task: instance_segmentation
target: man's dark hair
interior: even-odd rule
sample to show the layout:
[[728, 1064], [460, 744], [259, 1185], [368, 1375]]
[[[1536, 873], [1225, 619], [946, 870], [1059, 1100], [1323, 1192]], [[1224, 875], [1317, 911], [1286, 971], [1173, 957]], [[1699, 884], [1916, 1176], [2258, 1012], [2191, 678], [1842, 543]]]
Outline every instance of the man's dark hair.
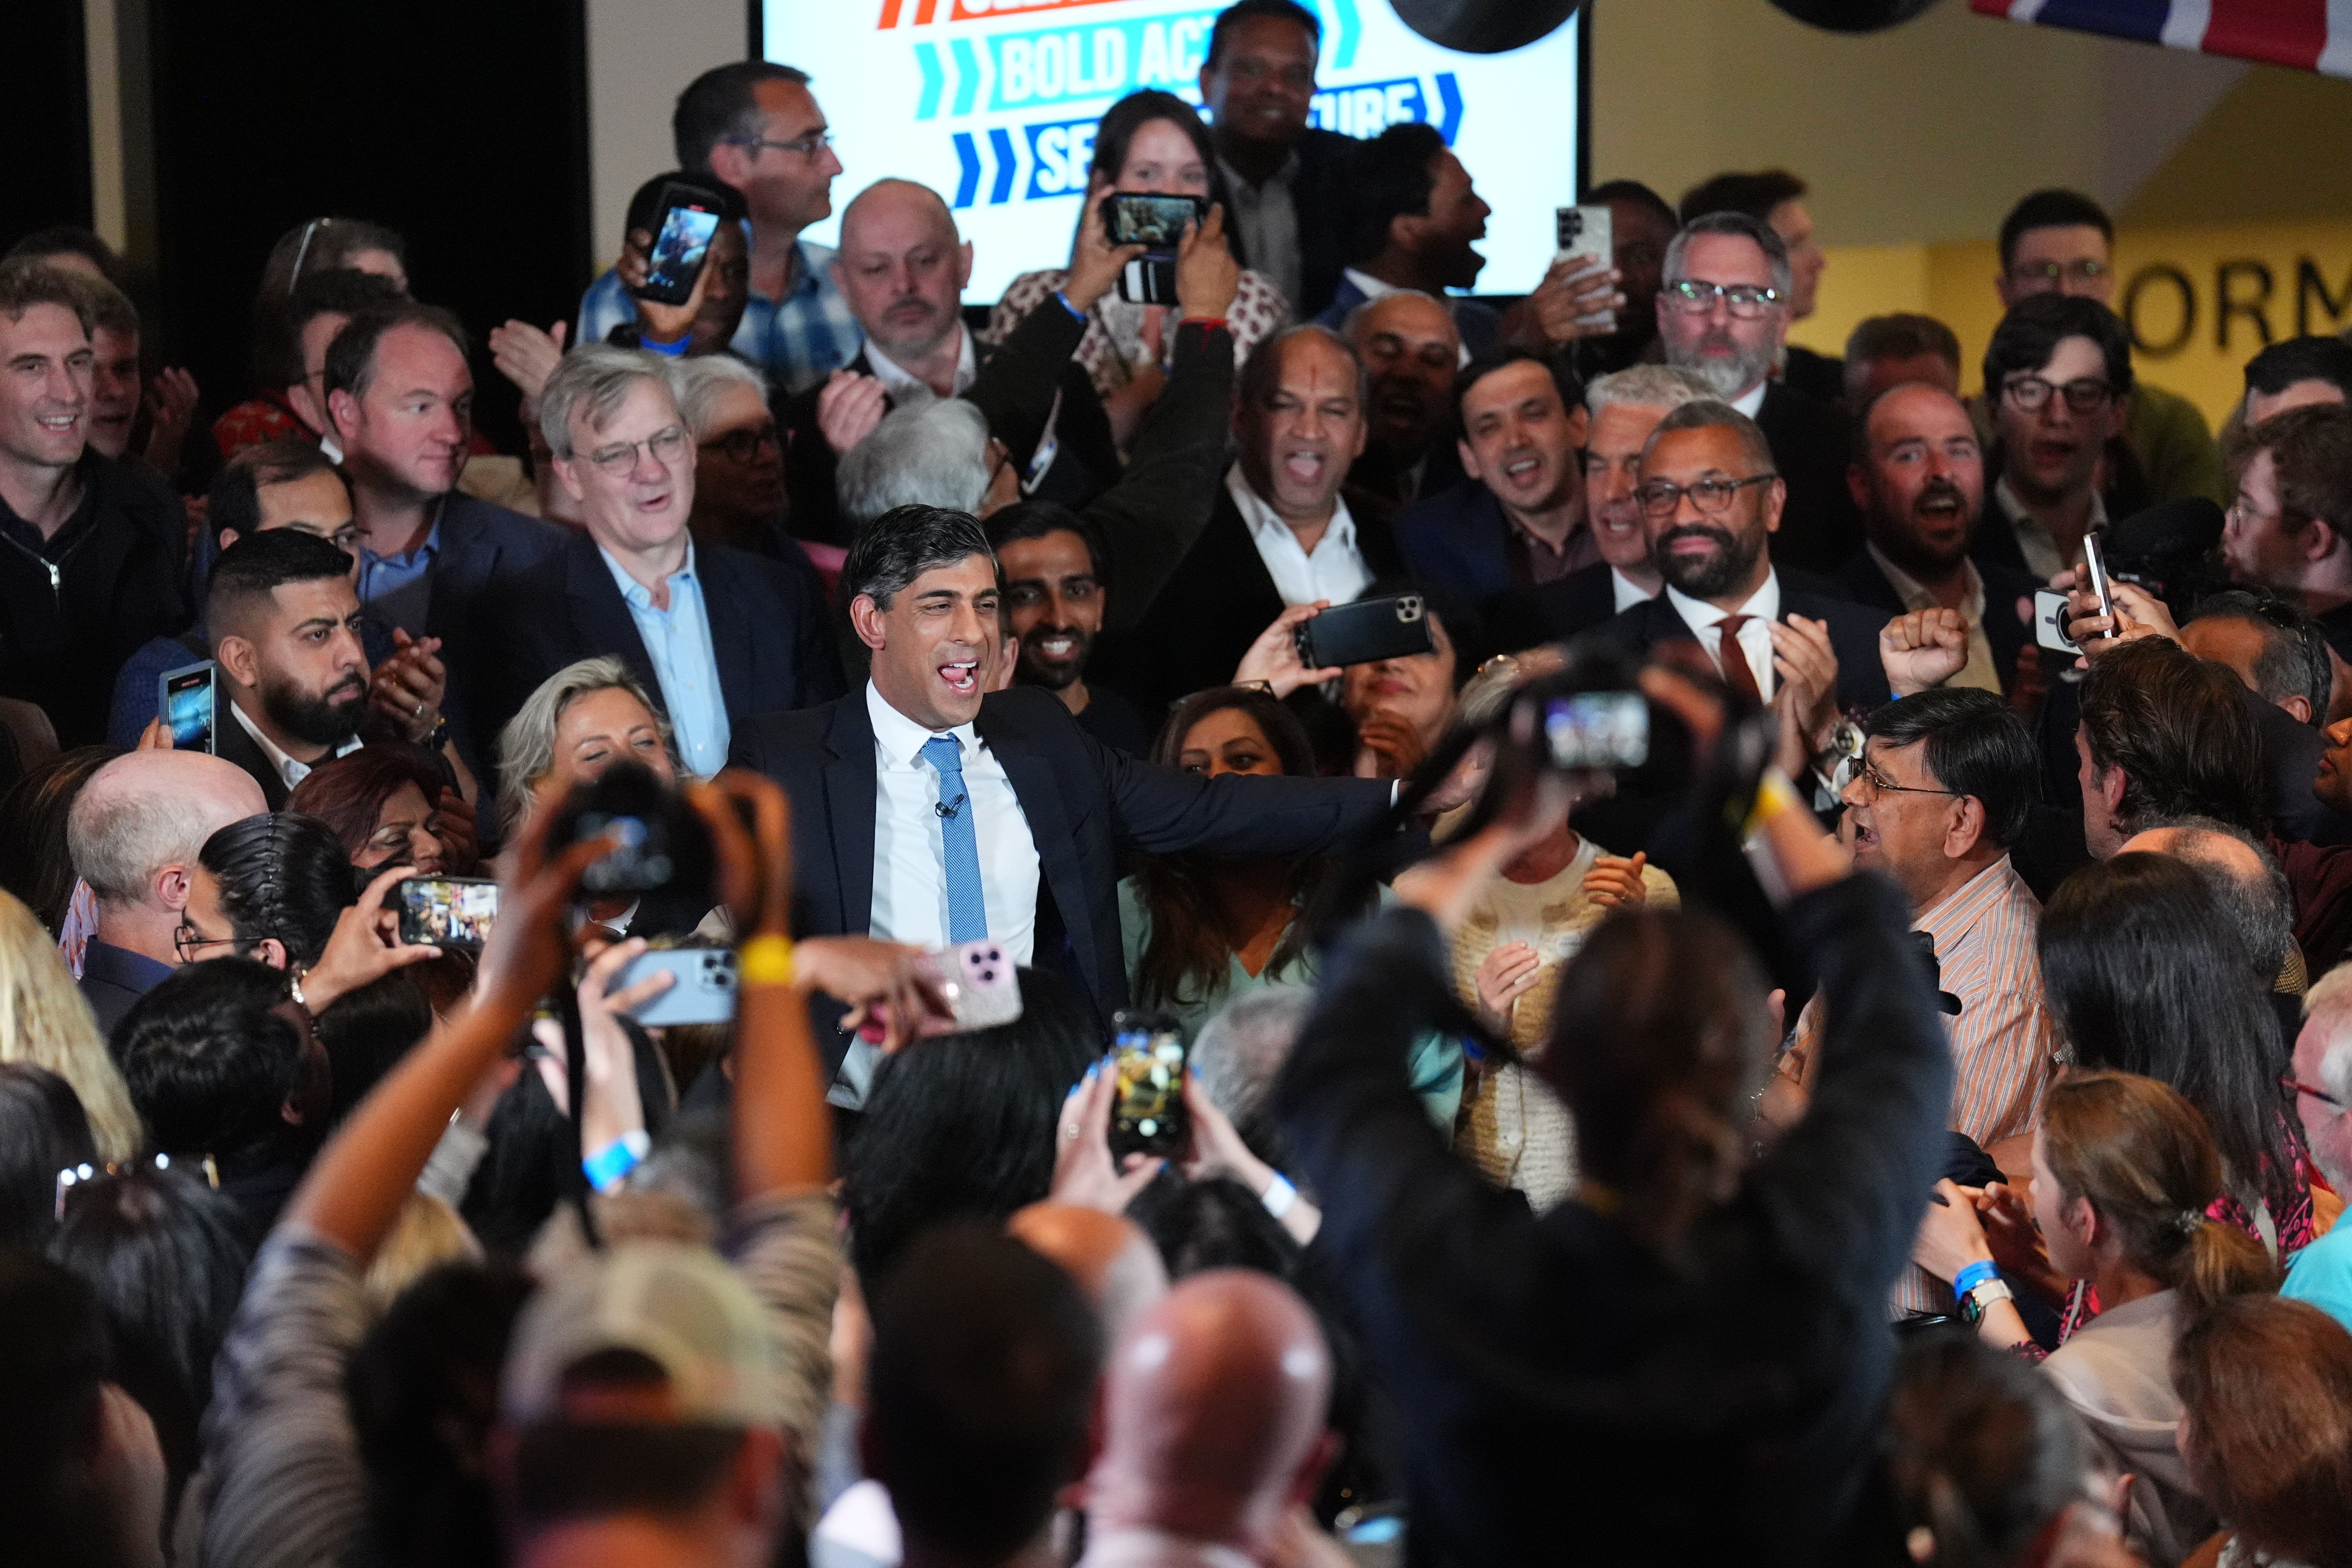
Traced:
[[242, 449], [226, 463], [209, 489], [205, 525], [234, 534], [233, 543], [258, 533], [261, 516], [259, 491], [263, 487], [292, 482], [322, 471], [332, 471], [334, 466], [315, 444], [294, 437], [281, 437]]
[[1239, 0], [1218, 15], [1213, 26], [1204, 68], [1215, 69], [1221, 58], [1231, 28], [1243, 22], [1258, 17], [1290, 21], [1303, 27], [1318, 51], [1321, 38], [1321, 24], [1316, 13], [1294, 0]]
[[1391, 125], [1355, 148], [1350, 171], [1349, 258], [1358, 264], [1372, 258], [1386, 246], [1392, 219], [1401, 216], [1427, 216], [1435, 183], [1434, 163], [1447, 149], [1439, 130], [1423, 121], [1405, 121]]
[[129, 271], [121, 258], [104, 239], [88, 228], [65, 224], [39, 228], [19, 238], [0, 258], [4, 262], [22, 258], [38, 261], [62, 255], [73, 255], [87, 258], [108, 282], [119, 289], [128, 288]]
[[1100, 531], [1091, 521], [1067, 507], [1051, 500], [1028, 500], [1001, 509], [983, 522], [984, 531], [992, 550], [1001, 552], [1005, 544], [1041, 538], [1059, 531], [1076, 534], [1088, 551], [1090, 566], [1098, 583], [1107, 584], [1108, 551]]
[[994, 558], [982, 526], [971, 514], [949, 509], [912, 504], [895, 508], [858, 531], [848, 547], [839, 580], [840, 599], [845, 605], [862, 595], [871, 597], [878, 608], [887, 611], [897, 595], [927, 571], [955, 564], [975, 554]]
[[88, 298], [92, 334], [101, 330], [133, 339], [142, 336], [142, 327], [136, 306], [122, 289], [104, 279], [91, 279], [76, 273], [76, 279]]
[[373, 376], [376, 350], [383, 337], [396, 327], [417, 326], [442, 333], [457, 349], [461, 357], [470, 356], [470, 345], [463, 325], [453, 313], [440, 307], [405, 300], [357, 311], [331, 344], [323, 366], [323, 391], [328, 394], [341, 390], [362, 399]]
[[28, 310], [42, 305], [55, 305], [72, 312], [87, 335], [94, 326], [90, 292], [77, 277], [36, 259], [0, 261], [0, 316], [13, 322], [20, 320]]
[[2305, 696], [2311, 709], [2310, 725], [2325, 729], [2333, 680], [2329, 645], [2316, 621], [2299, 606], [2268, 592], [2232, 588], [2199, 600], [2190, 620], [2216, 617], [2236, 620], [2255, 627], [2264, 643], [2252, 669], [2258, 694], [2273, 704], [2289, 696]]
[[1462, 406], [1465, 398], [1479, 381], [1515, 363], [1527, 363], [1538, 364], [1548, 373], [1560, 398], [1563, 411], [1571, 414], [1584, 405], [1584, 386], [1565, 354], [1545, 355], [1523, 348], [1501, 348], [1479, 355], [1459, 370], [1454, 381], [1453, 404], [1457, 432], [1463, 427]]
[[1261, 342], [1237, 374], [1234, 401], [1237, 409], [1261, 408], [1280, 385], [1285, 347], [1295, 338], [1315, 336], [1342, 353], [1356, 368], [1355, 389], [1360, 416], [1368, 416], [1370, 394], [1369, 370], [1354, 345], [1342, 334], [1314, 322], [1302, 322], [1277, 331]]
[[644, 182], [631, 198], [625, 218], [625, 228], [657, 231], [663, 208], [665, 189], [674, 184], [687, 186], [709, 199], [724, 221], [741, 221], [748, 212], [740, 194], [705, 172], [668, 171]]
[[2258, 728], [2246, 705], [2247, 694], [2235, 674], [2219, 664], [2200, 659], [2168, 640], [2150, 637], [2131, 641], [2095, 659], [2079, 688], [2081, 721], [2093, 763], [2101, 772], [2120, 767], [2126, 778], [2115, 825], [2127, 835], [2158, 817], [2210, 816], [2260, 835], [2267, 826], [2268, 784]]
[[1974, 1550], [1968, 1561], [2007, 1563], [2026, 1560], [2033, 1545], [2083, 1494], [2083, 1479], [2094, 1462], [2091, 1436], [2053, 1381], [2017, 1355], [1992, 1348], [1973, 1332], [1948, 1328], [1911, 1337], [1900, 1348], [1888, 1405], [1885, 1434], [1886, 1476], [1901, 1527], [1932, 1531], [1939, 1556], [1968, 1542]]
[[212, 568], [206, 596], [206, 620], [216, 635], [230, 625], [236, 607], [254, 598], [266, 596], [280, 586], [297, 583], [349, 578], [352, 558], [326, 540], [293, 528], [248, 531], [223, 551]]
[[2293, 337], [2270, 344], [2258, 353], [2243, 368], [2246, 391], [2274, 396], [2299, 382], [2316, 379], [2333, 385], [2348, 399], [2352, 399], [2352, 344], [2338, 337], [2314, 334]]
[[1642, 182], [1630, 179], [1617, 179], [1594, 186], [1586, 194], [1587, 204], [1598, 205], [1622, 201], [1643, 207], [1652, 212], [1670, 229], [1679, 229], [1681, 221], [1674, 206], [1654, 189]]
[[2130, 336], [2122, 321], [2105, 306], [2087, 298], [2051, 293], [2030, 296], [2011, 307], [1998, 324], [1989, 343], [1982, 368], [1988, 401], [1997, 401], [2010, 374], [2040, 372], [2051, 361], [2062, 341], [2077, 336], [2090, 340], [2102, 353], [2105, 376], [2118, 401], [2130, 392], [2133, 383]]
[[1985, 814], [1984, 837], [1993, 845], [2007, 848], [2023, 833], [2032, 806], [2039, 797], [2040, 762], [2033, 742], [2022, 721], [1999, 693], [1963, 687], [1925, 690], [1882, 706], [1868, 718], [1866, 734], [1897, 747], [1923, 742], [1926, 768], [1945, 789], [1979, 800]]
[[1082, 1472], [1089, 1415], [1106, 1347], [1097, 1316], [1068, 1274], [990, 1225], [968, 1221], [940, 1227], [917, 1239], [875, 1300], [865, 1441], [871, 1472], [885, 1482], [906, 1533], [931, 1548], [973, 1561], [1001, 1561], [1038, 1535], [1052, 1515], [1056, 1491]]
[[111, 1355], [102, 1314], [89, 1288], [62, 1267], [27, 1249], [0, 1247], [0, 1386], [8, 1390], [8, 1418], [0, 1424], [0, 1519], [6, 1520], [11, 1555], [20, 1561], [73, 1568], [113, 1568], [121, 1559], [117, 1520], [109, 1515], [90, 1467], [102, 1441], [102, 1386], [111, 1374]]
[[1856, 325], [1847, 339], [1843, 355], [1849, 363], [1906, 360], [1932, 354], [1952, 365], [1956, 379], [1962, 366], [1961, 349], [1957, 336], [1948, 326], [1929, 315], [1898, 312], [1867, 318]]
[[792, 66], [765, 61], [738, 61], [703, 72], [680, 93], [675, 107], [672, 122], [675, 154], [681, 168], [709, 176], [710, 152], [721, 142], [758, 136], [762, 123], [754, 91], [762, 82], [780, 81], [805, 85], [812, 79], [808, 73]]
[[2233, 436], [2223, 456], [2231, 472], [2238, 475], [2258, 452], [2270, 451], [2281, 510], [2282, 528], [2290, 534], [2303, 534], [2315, 521], [2326, 521], [2338, 534], [2352, 538], [2352, 405], [2308, 405], [2286, 410]]
[[1700, 398], [1674, 408], [1660, 422], [1648, 440], [1653, 443], [1662, 435], [1679, 431], [1720, 427], [1732, 430], [1740, 441], [1745, 454], [1757, 467], [1758, 474], [1777, 474], [1778, 468], [1769, 443], [1758, 424], [1728, 403], [1711, 398]]
[[341, 842], [324, 823], [291, 812], [278, 812], [248, 817], [216, 829], [199, 850], [199, 863], [219, 882], [219, 905], [239, 943], [248, 948], [268, 938], [279, 942], [291, 965], [317, 963], [343, 911], [357, 901], [355, 877]]
[[2004, 275], [2013, 265], [2017, 245], [2024, 233], [2042, 228], [2088, 226], [2096, 228], [2111, 245], [2115, 233], [2113, 222], [2101, 205], [2086, 195], [2065, 189], [2047, 189], [2032, 193], [2018, 203], [2004, 218], [1999, 232], [1999, 254]]
[[286, 974], [257, 961], [240, 957], [213, 959], [178, 968], [139, 999], [113, 1029], [110, 1048], [152, 1143], [176, 1159], [212, 1156], [225, 1174], [277, 1147], [285, 1126], [280, 1110], [295, 1084], [305, 1048], [302, 1035], [291, 1019], [272, 1010], [288, 1003]]
[[399, 308], [409, 299], [392, 279], [351, 268], [336, 267], [306, 272], [281, 310], [268, 312], [275, 324], [257, 349], [268, 357], [257, 369], [264, 386], [289, 386], [299, 384], [304, 378], [300, 339], [303, 330], [319, 316], [331, 314], [352, 318], [372, 310]]
[[1772, 211], [1783, 202], [1802, 198], [1810, 188], [1804, 181], [1788, 171], [1776, 169], [1753, 173], [1723, 173], [1700, 183], [1683, 195], [1679, 210], [1679, 224], [1684, 225], [1709, 213], [1734, 210], [1768, 224]]

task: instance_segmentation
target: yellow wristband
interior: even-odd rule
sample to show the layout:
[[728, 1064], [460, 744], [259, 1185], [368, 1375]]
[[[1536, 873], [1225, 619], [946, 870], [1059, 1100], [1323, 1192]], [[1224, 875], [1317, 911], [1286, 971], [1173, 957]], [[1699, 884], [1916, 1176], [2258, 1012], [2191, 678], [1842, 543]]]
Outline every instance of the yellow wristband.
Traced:
[[793, 944], [783, 937], [771, 933], [754, 936], [739, 949], [739, 974], [742, 985], [772, 985], [787, 986], [792, 984], [794, 970]]
[[1753, 837], [1774, 816], [1788, 809], [1804, 810], [1803, 804], [1792, 785], [1776, 768], [1767, 770], [1759, 781], [1749, 814], [1742, 828], [1742, 838]]

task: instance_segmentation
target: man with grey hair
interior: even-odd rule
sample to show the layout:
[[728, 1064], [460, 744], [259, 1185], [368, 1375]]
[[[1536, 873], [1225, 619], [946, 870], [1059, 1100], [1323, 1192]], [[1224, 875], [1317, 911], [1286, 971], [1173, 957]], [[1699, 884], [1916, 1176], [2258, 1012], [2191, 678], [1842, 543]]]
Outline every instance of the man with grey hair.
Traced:
[[497, 694], [478, 713], [484, 751], [540, 682], [583, 658], [614, 654], [655, 699], [674, 730], [680, 763], [690, 773], [708, 775], [725, 766], [733, 726], [756, 711], [822, 702], [845, 689], [837, 651], [829, 634], [822, 586], [813, 569], [693, 538], [687, 524], [694, 506], [698, 450], [676, 405], [670, 362], [644, 351], [591, 344], [566, 354], [540, 394], [539, 418], [558, 481], [580, 507], [583, 524], [555, 558], [524, 576], [493, 635], [499, 646], [479, 676]]
[[1647, 534], [1636, 498], [1643, 449], [1661, 421], [1675, 409], [1710, 395], [1693, 374], [1664, 365], [1638, 364], [1595, 378], [1586, 388], [1585, 406], [1590, 416], [1582, 454], [1585, 514], [1602, 561], [1535, 590], [1534, 600], [1550, 638], [1567, 639], [1656, 596], [1664, 582], [1652, 562]]
[[985, 415], [974, 405], [961, 399], [922, 396], [892, 409], [840, 462], [835, 483], [842, 514], [854, 531], [902, 505], [930, 505], [984, 517], [1018, 497], [1018, 482], [1001, 445], [990, 436]]
[[150, 749], [128, 752], [101, 766], [76, 797], [68, 819], [68, 845], [74, 868], [97, 899], [97, 924], [86, 950], [80, 984], [102, 1031], [110, 1031], [131, 1005], [182, 962], [175, 944], [199, 852], [215, 830], [268, 810], [259, 784], [236, 763], [205, 752]]
[[2280, 1018], [2282, 1047], [2292, 1042], [2296, 1032], [2300, 998], [2308, 983], [2304, 958], [2294, 939], [2294, 906], [2286, 878], [2273, 856], [2247, 831], [2210, 817], [2189, 816], [2148, 823], [2122, 845], [2119, 853], [2147, 852], [2179, 859], [2198, 869], [2213, 888], [2248, 953], [2255, 975], [2272, 997]]
[[1762, 428], [1786, 489], [1785, 516], [1774, 553], [1780, 563], [1818, 574], [1835, 572], [1862, 544], [1860, 520], [1844, 481], [1851, 437], [1843, 415], [1776, 379], [1784, 359], [1790, 314], [1791, 272], [1787, 246], [1769, 225], [1740, 212], [1716, 212], [1691, 220], [1669, 247], [1656, 310], [1668, 363], [1696, 374], [1713, 394]]
[[730, 545], [794, 563], [806, 553], [788, 532], [784, 504], [782, 438], [769, 403], [769, 383], [758, 367], [726, 353], [679, 358], [673, 362], [672, 384], [679, 411], [697, 447], [695, 500], [688, 528], [698, 541]]
[[[2306, 1021], [2294, 1043], [2289, 1078], [2304, 1140], [2314, 1163], [2339, 1194], [2352, 1189], [2352, 967], [2339, 966], [2318, 980], [2305, 999]], [[2280, 1295], [2315, 1305], [2352, 1330], [2352, 1226], [2339, 1225], [2292, 1259]]]

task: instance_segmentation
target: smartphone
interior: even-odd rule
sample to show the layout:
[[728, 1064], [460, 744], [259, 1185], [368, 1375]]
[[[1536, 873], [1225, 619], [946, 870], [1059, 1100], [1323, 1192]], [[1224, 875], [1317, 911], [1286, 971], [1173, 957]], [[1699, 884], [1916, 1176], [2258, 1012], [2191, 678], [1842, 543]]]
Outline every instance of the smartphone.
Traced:
[[1294, 636], [1302, 661], [1310, 670], [1359, 664], [1434, 651], [1423, 598], [1416, 595], [1402, 595], [1326, 609], [1297, 626]]
[[1114, 1016], [1114, 1068], [1116, 1091], [1108, 1144], [1115, 1161], [1131, 1152], [1171, 1158], [1183, 1153], [1189, 1144], [1191, 1128], [1182, 1094], [1190, 1051], [1173, 1018], [1162, 1013], [1121, 1011]]
[[2036, 592], [2034, 597], [2034, 624], [2036, 642], [2040, 647], [2061, 653], [2078, 654], [2083, 650], [2069, 636], [2066, 628], [2071, 616], [2066, 595], [2053, 590], [2042, 589]]
[[215, 752], [216, 689], [216, 664], [206, 660], [166, 671], [159, 677], [158, 709], [171, 735], [173, 750]]
[[993, 940], [982, 939], [950, 945], [925, 955], [952, 1008], [958, 1029], [964, 1033], [1009, 1024], [1022, 1017], [1023, 1005], [1014, 960]]
[[1648, 701], [1640, 692], [1583, 692], [1552, 700], [1546, 705], [1545, 731], [1553, 765], [1568, 771], [1603, 771], [1637, 768], [1648, 761], [1650, 734]]
[[683, 305], [691, 295], [723, 215], [712, 195], [675, 181], [666, 186], [645, 284], [635, 291], [639, 297], [662, 304]]
[[391, 895], [399, 914], [399, 937], [404, 943], [478, 952], [483, 946], [499, 909], [499, 888], [493, 879], [442, 878], [409, 878], [398, 883]]
[[2086, 576], [2098, 602], [2100, 615], [2110, 617], [2114, 616], [2114, 604], [2109, 576], [2104, 556], [2103, 531], [2094, 530], [2085, 534], [2083, 542]]
[[[1582, 255], [1597, 258], [1595, 265], [1571, 276], [1581, 277], [1613, 267], [1613, 213], [1605, 204], [1556, 208], [1556, 262], [1563, 262]], [[1579, 319], [1580, 324], [1614, 327], [1616, 314], [1612, 310]]]
[[672, 974], [672, 985], [632, 1014], [637, 1023], [649, 1026], [731, 1022], [736, 1014], [739, 961], [734, 950], [698, 947], [647, 951], [627, 964], [612, 982], [611, 991], [620, 991], [662, 971]]
[[1113, 193], [1105, 199], [1102, 208], [1107, 232], [1114, 246], [1144, 245], [1148, 252], [1123, 268], [1118, 285], [1120, 298], [1132, 303], [1176, 305], [1175, 257], [1186, 226], [1205, 218], [1207, 204], [1201, 198], [1186, 195]]

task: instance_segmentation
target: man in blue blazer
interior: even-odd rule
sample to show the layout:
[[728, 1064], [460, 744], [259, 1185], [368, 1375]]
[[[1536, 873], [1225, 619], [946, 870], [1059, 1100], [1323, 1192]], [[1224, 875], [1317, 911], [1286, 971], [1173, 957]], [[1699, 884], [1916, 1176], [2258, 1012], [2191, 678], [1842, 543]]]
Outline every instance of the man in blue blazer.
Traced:
[[1386, 781], [1198, 775], [1130, 760], [1092, 740], [1052, 692], [1027, 687], [991, 692], [1002, 651], [998, 570], [977, 521], [963, 513], [911, 505], [885, 515], [853, 544], [839, 583], [856, 637], [872, 653], [871, 678], [862, 689], [814, 709], [763, 715], [736, 728], [733, 760], [775, 778], [792, 799], [797, 935], [866, 934], [926, 947], [988, 937], [1021, 963], [1055, 968], [1085, 989], [1103, 1020], [1128, 1003], [1116, 890], [1119, 850], [1290, 856], [1334, 851], [1381, 829], [1394, 795]]
[[477, 721], [484, 748], [494, 749], [497, 731], [544, 679], [578, 659], [606, 654], [621, 657], [668, 718], [685, 769], [707, 776], [726, 765], [733, 726], [759, 710], [818, 703], [838, 696], [845, 687], [814, 569], [692, 539], [687, 525], [693, 504], [695, 446], [676, 406], [663, 361], [643, 351], [588, 344], [567, 354], [541, 394], [539, 410], [559, 481], [579, 501], [583, 525], [557, 555], [520, 576], [511, 603], [498, 607], [494, 658], [478, 675], [488, 696]]

